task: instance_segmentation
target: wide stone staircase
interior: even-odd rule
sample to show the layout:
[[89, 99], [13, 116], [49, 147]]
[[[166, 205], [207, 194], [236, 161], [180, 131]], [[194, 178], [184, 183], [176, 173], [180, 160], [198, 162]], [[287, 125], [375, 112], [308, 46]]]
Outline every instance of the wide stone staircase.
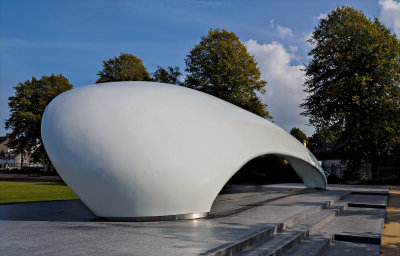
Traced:
[[252, 230], [247, 234], [234, 241], [224, 244], [202, 253], [200, 255], [269, 255], [273, 256], [278, 255], [294, 255], [298, 256], [309, 255], [338, 255], [342, 256], [347, 255], [379, 255], [380, 244], [384, 221], [387, 196], [387, 192], [361, 191], [345, 193], [337, 199], [325, 202], [307, 209], [292, 216], [283, 222], [265, 226], [256, 230]]

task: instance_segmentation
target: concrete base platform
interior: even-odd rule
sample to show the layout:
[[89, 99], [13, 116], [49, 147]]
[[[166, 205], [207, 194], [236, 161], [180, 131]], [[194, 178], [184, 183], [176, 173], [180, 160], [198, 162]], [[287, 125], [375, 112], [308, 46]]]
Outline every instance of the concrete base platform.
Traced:
[[[379, 227], [383, 221], [382, 214], [367, 214], [369, 208], [365, 207], [371, 204], [384, 206], [388, 187], [382, 186], [330, 186], [327, 191], [307, 190], [301, 184], [280, 184], [263, 186], [236, 186], [226, 187], [215, 201], [209, 218], [194, 220], [147, 222], [115, 222], [99, 221], [90, 210], [78, 200], [0, 205], [0, 255], [196, 255], [200, 254], [207, 255], [242, 254], [245, 249], [251, 254], [251, 247], [264, 248], [260, 243], [273, 244], [274, 248], [265, 248], [270, 251], [279, 250], [280, 253], [293, 252], [296, 246], [309, 236], [318, 235], [319, 230], [323, 230], [326, 237], [339, 233], [347, 232], [357, 236], [367, 234], [377, 237], [381, 234]], [[324, 230], [339, 217], [344, 218], [349, 212], [342, 216], [334, 206], [348, 203], [345, 198], [350, 198], [352, 203], [360, 203], [364, 204], [360, 211], [371, 220], [371, 230], [334, 230], [334, 233]], [[329, 247], [329, 255], [335, 255], [335, 246], [344, 241], [336, 241], [335, 245]], [[374, 193], [374, 198], [363, 197], [363, 193]], [[370, 208], [376, 211], [385, 211], [381, 208]], [[272, 242], [273, 238], [283, 240], [280, 242]], [[317, 214], [321, 217], [321, 221], [317, 221]], [[333, 215], [325, 210], [332, 210]], [[347, 209], [355, 210], [354, 206]], [[286, 240], [290, 245], [284, 244]]]

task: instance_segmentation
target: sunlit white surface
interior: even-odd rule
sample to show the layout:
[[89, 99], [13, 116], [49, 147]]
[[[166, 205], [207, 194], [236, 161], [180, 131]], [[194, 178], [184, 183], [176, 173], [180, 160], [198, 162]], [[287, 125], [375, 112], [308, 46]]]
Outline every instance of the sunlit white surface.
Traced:
[[326, 188], [326, 179], [319, 164], [313, 156], [303, 145], [281, 128], [262, 118], [215, 97], [193, 90], [182, 87], [151, 82], [116, 82], [104, 84], [91, 85], [73, 89], [58, 96], [47, 106], [42, 121], [42, 136], [45, 148], [52, 162], [65, 182], [98, 217], [126, 217], [159, 216], [209, 212], [214, 199], [225, 184], [242, 166], [255, 157], [266, 154], [276, 154], [287, 159], [308, 187]]

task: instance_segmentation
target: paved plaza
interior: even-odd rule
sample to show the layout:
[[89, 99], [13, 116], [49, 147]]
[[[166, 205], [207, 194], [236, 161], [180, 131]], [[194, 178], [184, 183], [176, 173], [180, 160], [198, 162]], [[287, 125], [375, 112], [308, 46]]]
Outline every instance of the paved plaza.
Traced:
[[99, 219], [79, 200], [10, 204], [0, 205], [0, 255], [188, 255], [318, 255], [379, 255], [388, 190], [388, 186], [365, 186], [331, 185], [326, 191], [310, 190], [299, 184], [279, 184], [260, 186], [231, 186], [225, 187], [214, 203], [208, 218], [193, 220], [150, 222], [110, 222]]

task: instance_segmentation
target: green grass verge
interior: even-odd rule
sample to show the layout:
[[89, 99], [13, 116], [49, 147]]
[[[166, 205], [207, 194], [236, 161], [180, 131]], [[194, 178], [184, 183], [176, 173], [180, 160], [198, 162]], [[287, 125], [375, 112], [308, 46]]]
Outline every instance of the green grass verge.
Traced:
[[11, 179], [0, 179], [0, 204], [5, 203], [31, 202], [38, 201], [66, 200], [77, 199], [79, 198], [73, 193], [69, 187], [65, 185], [62, 181], [44, 180]]

